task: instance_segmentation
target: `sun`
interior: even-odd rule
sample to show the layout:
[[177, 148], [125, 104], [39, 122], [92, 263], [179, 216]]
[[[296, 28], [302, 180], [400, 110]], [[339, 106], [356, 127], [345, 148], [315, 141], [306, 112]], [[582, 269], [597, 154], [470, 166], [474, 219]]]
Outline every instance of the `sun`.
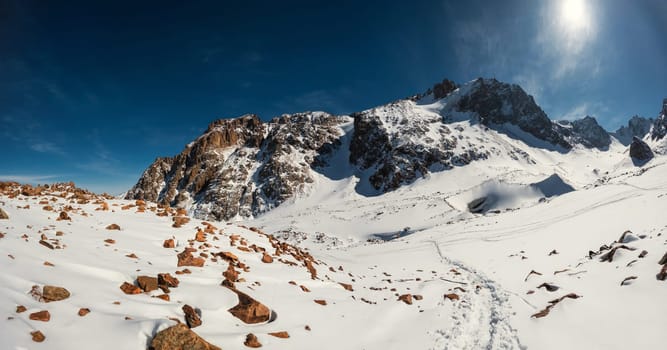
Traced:
[[560, 10], [560, 16], [561, 22], [568, 30], [575, 31], [587, 27], [589, 20], [589, 10], [585, 0], [562, 0]]

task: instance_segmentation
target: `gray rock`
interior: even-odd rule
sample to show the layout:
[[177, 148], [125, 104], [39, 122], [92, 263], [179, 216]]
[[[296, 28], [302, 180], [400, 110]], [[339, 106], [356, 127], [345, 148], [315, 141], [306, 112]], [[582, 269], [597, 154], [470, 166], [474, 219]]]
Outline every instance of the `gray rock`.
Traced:
[[629, 149], [630, 157], [634, 160], [642, 162], [646, 162], [654, 157], [654, 155], [650, 147], [643, 141], [637, 137], [634, 137]]

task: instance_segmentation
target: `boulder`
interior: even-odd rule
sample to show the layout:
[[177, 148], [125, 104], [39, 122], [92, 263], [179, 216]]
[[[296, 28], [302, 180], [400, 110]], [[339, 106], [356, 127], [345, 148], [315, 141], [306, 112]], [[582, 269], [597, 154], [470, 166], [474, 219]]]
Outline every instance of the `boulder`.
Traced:
[[255, 335], [251, 333], [249, 333], [248, 335], [247, 333], [246, 339], [244, 343], [245, 346], [252, 348], [258, 348], [262, 346], [262, 344], [260, 343]]
[[228, 288], [237, 294], [238, 298], [238, 304], [232, 308], [228, 310], [231, 314], [245, 323], [250, 324], [262, 323], [270, 320], [271, 316], [271, 310], [266, 306], [244, 293], [232, 288]]
[[635, 160], [642, 161], [647, 161], [653, 158], [654, 155], [650, 147], [643, 141], [637, 137], [633, 137], [632, 143], [630, 145], [629, 153], [631, 158]]
[[185, 319], [186, 323], [189, 328], [194, 328], [199, 326], [203, 323], [202, 322], [199, 316], [196, 312], [194, 308], [187, 304], [182, 307], [182, 311], [183, 311], [185, 315]]
[[70, 297], [70, 293], [67, 289], [60, 287], [47, 285], [43, 287], [42, 296], [44, 302], [51, 302], [58, 301], [66, 299]]
[[178, 287], [179, 283], [179, 280], [168, 273], [160, 273], [162, 274], [158, 274], [158, 285], [162, 286], [162, 285], [173, 288]]
[[126, 282], [124, 282], [120, 287], [120, 288], [124, 293], [129, 295], [138, 294], [142, 293], [142, 290], [138, 287], [130, 283]]
[[161, 331], [156, 334], [150, 343], [149, 350], [220, 350], [222, 349], [207, 342], [191, 330], [184, 324], [178, 324]]
[[163, 246], [165, 248], [175, 248], [175, 243], [174, 239], [168, 239], [164, 241]]
[[40, 331], [34, 331], [29, 334], [32, 336], [32, 340], [35, 342], [39, 342], [40, 343], [44, 341], [45, 339], [45, 338], [44, 334]]
[[32, 320], [47, 322], [50, 320], [50, 314], [48, 310], [43, 310], [38, 312], [32, 313], [29, 315], [29, 319]]
[[205, 263], [205, 259], [192, 256], [192, 252], [197, 250], [191, 248], [186, 248], [185, 250], [177, 255], [178, 259], [177, 267], [184, 266], [188, 266], [203, 267], [204, 263]]
[[158, 278], [147, 276], [138, 276], [137, 279], [137, 283], [141, 289], [145, 292], [150, 292], [158, 289]]

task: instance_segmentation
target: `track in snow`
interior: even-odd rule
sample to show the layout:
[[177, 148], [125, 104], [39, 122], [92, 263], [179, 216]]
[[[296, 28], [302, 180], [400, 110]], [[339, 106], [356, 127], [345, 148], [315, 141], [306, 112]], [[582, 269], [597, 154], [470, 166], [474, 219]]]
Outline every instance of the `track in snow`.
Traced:
[[461, 263], [447, 258], [442, 252], [437, 242], [430, 240], [425, 242], [432, 243], [443, 263], [447, 265], [454, 265], [461, 274], [468, 282], [465, 295], [469, 298], [456, 303], [452, 317], [454, 321], [452, 327], [438, 332], [440, 336], [437, 340], [434, 348], [447, 350], [454, 349], [485, 349], [489, 350], [504, 349], [526, 349], [520, 342], [515, 330], [510, 324], [507, 309], [507, 304], [509, 300], [509, 295], [501, 289], [492, 281], [473, 269]]

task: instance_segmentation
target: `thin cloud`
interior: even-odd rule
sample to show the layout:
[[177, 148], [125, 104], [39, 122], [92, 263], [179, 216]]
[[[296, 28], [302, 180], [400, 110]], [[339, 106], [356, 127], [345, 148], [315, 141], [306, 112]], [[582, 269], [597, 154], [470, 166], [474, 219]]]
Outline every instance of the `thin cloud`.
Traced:
[[26, 183], [33, 184], [43, 182], [47, 182], [57, 178], [61, 178], [61, 175], [38, 175], [16, 174], [11, 175], [7, 174], [0, 174], [0, 181], [13, 181], [21, 183]]
[[67, 154], [58, 146], [50, 142], [38, 142], [30, 145], [30, 149], [32, 149], [32, 150], [40, 153], [44, 153], [53, 154], [61, 156], [66, 156]]

